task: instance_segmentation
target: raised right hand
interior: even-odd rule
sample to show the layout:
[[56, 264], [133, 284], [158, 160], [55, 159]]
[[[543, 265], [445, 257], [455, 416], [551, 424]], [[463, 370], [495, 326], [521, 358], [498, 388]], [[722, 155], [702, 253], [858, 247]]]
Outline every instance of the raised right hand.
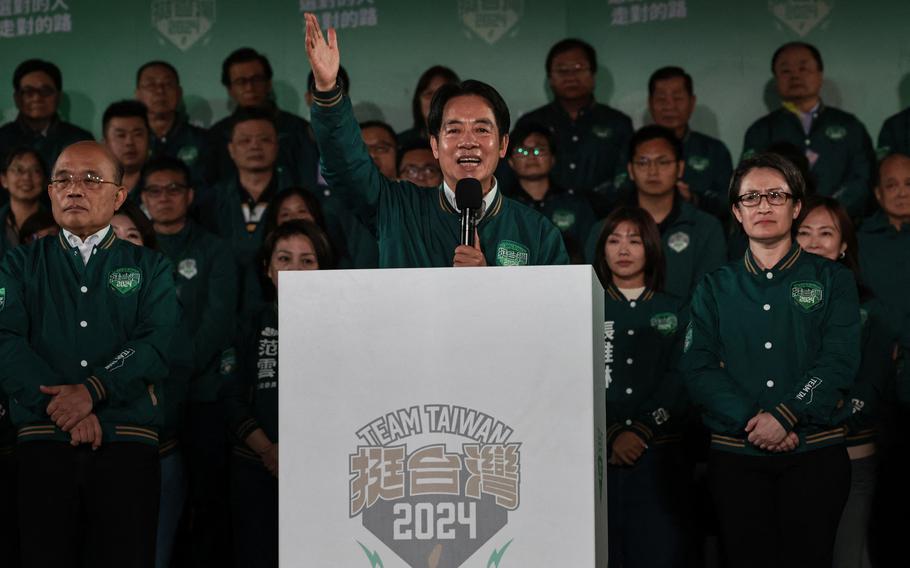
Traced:
[[338, 48], [337, 36], [334, 27], [327, 30], [328, 42], [324, 37], [315, 14], [305, 13], [306, 25], [306, 51], [314, 75], [316, 91], [329, 91], [335, 87], [340, 63], [340, 54]]

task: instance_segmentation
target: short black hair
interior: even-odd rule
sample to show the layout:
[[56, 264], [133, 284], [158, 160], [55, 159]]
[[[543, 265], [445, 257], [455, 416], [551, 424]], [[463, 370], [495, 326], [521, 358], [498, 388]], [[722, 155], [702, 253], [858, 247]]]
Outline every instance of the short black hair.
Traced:
[[244, 122], [256, 120], [261, 120], [269, 122], [275, 129], [277, 135], [277, 126], [275, 120], [274, 114], [268, 110], [255, 107], [240, 107], [231, 115], [230, 126], [230, 138], [233, 139], [234, 131], [237, 124]]
[[296, 236], [306, 236], [312, 243], [320, 270], [333, 269], [336, 265], [336, 260], [329, 237], [317, 224], [306, 220], [293, 220], [280, 225], [267, 234], [257, 254], [258, 263], [261, 268], [259, 275], [262, 288], [262, 300], [273, 301], [277, 299], [277, 291], [270, 279], [266, 276], [271, 258], [277, 244], [280, 240]]
[[30, 146], [17, 146], [9, 151], [3, 158], [2, 164], [0, 162], [0, 172], [6, 172], [12, 164], [13, 161], [22, 156], [27, 155], [32, 155], [38, 162], [41, 167], [44, 179], [48, 179], [48, 167], [44, 162], [39, 152]]
[[177, 69], [171, 64], [162, 60], [154, 60], [146, 63], [139, 67], [136, 76], [136, 85], [138, 86], [144, 71], [152, 67], [164, 67], [173, 74], [178, 85], [180, 84], [180, 78]]
[[549, 146], [550, 152], [554, 156], [557, 152], [556, 139], [554, 133], [545, 125], [541, 123], [532, 121], [520, 122], [516, 127], [511, 134], [507, 156], [509, 156], [514, 152], [515, 148], [523, 144], [526, 139], [533, 134], [537, 134], [542, 136], [546, 139]]
[[360, 129], [362, 131], [368, 128], [379, 128], [385, 130], [390, 136], [396, 149], [398, 145], [398, 140], [397, 135], [392, 126], [387, 123], [380, 120], [367, 120], [359, 124]]
[[13, 83], [14, 91], [19, 91], [21, 79], [27, 74], [35, 72], [42, 72], [48, 75], [54, 83], [58, 92], [62, 91], [62, 74], [58, 66], [51, 62], [39, 59], [29, 59], [19, 64], [16, 68], [13, 75]]
[[683, 149], [681, 141], [677, 138], [673, 131], [665, 127], [654, 124], [642, 127], [634, 133], [629, 142], [628, 151], [628, 162], [632, 163], [637, 149], [640, 145], [652, 140], [661, 139], [665, 140], [671, 147], [677, 160], [683, 160]]
[[645, 255], [645, 286], [654, 291], [662, 291], [665, 283], [666, 266], [661, 237], [658, 227], [650, 213], [637, 206], [620, 206], [612, 211], [605, 220], [596, 245], [593, 266], [605, 289], [613, 283], [612, 274], [607, 261], [605, 251], [605, 245], [609, 237], [622, 222], [630, 222], [636, 226], [642, 239]]
[[451, 99], [461, 96], [477, 96], [486, 100], [493, 112], [500, 139], [508, 134], [510, 126], [510, 116], [508, 107], [500, 94], [491, 86], [478, 80], [466, 80], [462, 82], [444, 85], [437, 90], [432, 99], [427, 119], [428, 136], [437, 138], [442, 126], [442, 120], [445, 106]]
[[744, 177], [753, 170], [762, 168], [773, 169], [782, 175], [793, 196], [793, 201], [804, 201], [806, 194], [806, 182], [800, 169], [784, 156], [771, 152], [763, 152], [745, 159], [736, 168], [731, 179], [728, 194], [728, 199], [730, 206], [737, 206], [739, 194]]
[[146, 181], [149, 176], [155, 173], [163, 171], [177, 172], [183, 176], [185, 184], [191, 185], [191, 174], [187, 165], [181, 160], [175, 157], [165, 155], [161, 154], [151, 159], [143, 166], [141, 177], [141, 186], [144, 190], [146, 186]]
[[568, 51], [579, 49], [583, 51], [588, 61], [592, 75], [597, 71], [597, 59], [596, 50], [589, 43], [577, 38], [567, 38], [558, 42], [551, 47], [546, 57], [545, 68], [547, 74], [550, 74], [553, 59], [557, 56]]
[[230, 68], [235, 64], [257, 61], [262, 65], [267, 79], [271, 80], [273, 76], [273, 71], [269, 61], [265, 56], [254, 49], [249, 47], [242, 47], [234, 51], [223, 61], [222, 66], [221, 82], [223, 86], [230, 87]]
[[417, 139], [405, 144], [398, 148], [396, 156], [396, 172], [401, 173], [401, 166], [404, 156], [408, 153], [413, 151], [424, 150], [432, 152], [432, 149], [428, 141], [421, 139]]
[[104, 112], [102, 120], [102, 135], [105, 134], [110, 121], [115, 118], [126, 118], [135, 117], [141, 119], [147, 130], [150, 130], [148, 120], [148, 111], [146, 105], [138, 100], [127, 99], [111, 103]]
[[41, 206], [37, 211], [20, 224], [19, 235], [20, 243], [26, 243], [31, 241], [33, 236], [40, 231], [52, 227], [59, 227], [51, 212], [51, 211]]
[[276, 194], [269, 203], [263, 218], [265, 230], [265, 234], [269, 234], [278, 227], [278, 213], [281, 206], [287, 199], [296, 196], [303, 200], [317, 225], [327, 232], [325, 218], [321, 204], [315, 194], [310, 190], [306, 188], [298, 186], [292, 186]]
[[411, 105], [413, 121], [412, 127], [419, 131], [426, 129], [426, 125], [421, 108], [421, 94], [435, 78], [440, 77], [444, 79], [445, 83], [459, 83], [461, 78], [450, 68], [440, 65], [434, 65], [422, 73], [418, 80], [412, 99]]
[[[338, 75], [342, 85], [342, 90], [345, 95], [350, 95], [350, 82], [348, 73], [343, 66], [339, 66]], [[308, 73], [307, 80], [307, 90], [310, 94], [314, 94], [316, 92], [315, 81], [315, 77], [312, 70]]]
[[648, 86], [649, 96], [653, 96], [656, 88], [656, 82], [676, 78], [682, 78], [687, 92], [690, 96], [694, 95], [693, 81], [691, 76], [683, 68], [676, 66], [666, 66], [656, 70], [649, 78]]
[[820, 51], [813, 45], [806, 42], [798, 41], [793, 41], [781, 45], [774, 53], [771, 60], [771, 67], [772, 75], [775, 74], [775, 64], [781, 54], [785, 51], [791, 48], [804, 48], [808, 50], [815, 61], [816, 61], [819, 72], [824, 70], [823, 60]]

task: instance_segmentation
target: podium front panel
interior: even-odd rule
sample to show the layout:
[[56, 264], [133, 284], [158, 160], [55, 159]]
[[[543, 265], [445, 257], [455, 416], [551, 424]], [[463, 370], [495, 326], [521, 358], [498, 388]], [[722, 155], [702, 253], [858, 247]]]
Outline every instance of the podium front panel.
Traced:
[[416, 568], [606, 566], [606, 490], [603, 448], [604, 416], [603, 291], [590, 266], [282, 272], [279, 286], [280, 468], [280, 557], [282, 566]]

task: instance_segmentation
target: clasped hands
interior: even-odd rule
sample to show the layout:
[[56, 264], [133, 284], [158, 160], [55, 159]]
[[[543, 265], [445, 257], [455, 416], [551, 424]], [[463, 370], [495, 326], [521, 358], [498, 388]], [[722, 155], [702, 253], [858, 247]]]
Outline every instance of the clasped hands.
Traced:
[[71, 434], [71, 445], [76, 446], [83, 443], [90, 443], [93, 449], [100, 447], [102, 440], [102, 431], [96, 415], [92, 413], [93, 405], [91, 396], [86, 385], [73, 385], [40, 386], [40, 392], [53, 397], [45, 410], [55, 424], [62, 430]]
[[748, 421], [745, 430], [748, 434], [748, 441], [763, 450], [778, 453], [793, 451], [799, 444], [799, 437], [792, 431], [788, 433], [773, 415], [763, 411], [761, 411]]

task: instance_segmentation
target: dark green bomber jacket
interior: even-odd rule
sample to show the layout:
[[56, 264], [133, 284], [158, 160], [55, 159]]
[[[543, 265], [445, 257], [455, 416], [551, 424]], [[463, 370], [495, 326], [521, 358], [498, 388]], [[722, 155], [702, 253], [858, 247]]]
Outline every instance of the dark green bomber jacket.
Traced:
[[45, 411], [51, 397], [40, 393], [39, 385], [82, 384], [87, 387], [103, 432], [103, 442], [130, 441], [157, 445], [162, 412], [158, 400], [163, 379], [168, 373], [167, 349], [177, 324], [178, 307], [170, 262], [154, 251], [117, 239], [109, 228], [85, 266], [78, 250], [69, 245], [62, 233], [15, 249], [0, 263], [0, 358], [4, 363], [0, 371], [0, 386], [9, 398], [12, 421], [18, 430], [18, 441], [47, 440], [69, 441], [71, 436], [55, 427]]
[[608, 447], [623, 431], [633, 431], [649, 445], [680, 441], [687, 405], [684, 387], [678, 365], [682, 347], [682, 339], [686, 325], [683, 300], [647, 289], [635, 300], [629, 300], [612, 284], [605, 289], [605, 304], [604, 327], [607, 438]]
[[691, 320], [686, 333], [682, 366], [689, 395], [701, 411], [705, 425], [712, 431], [712, 448], [754, 455], [770, 455], [748, 442], [744, 426], [761, 410], [771, 413], [786, 430], [798, 433], [800, 443], [794, 452], [802, 452], [844, 442], [845, 432], [841, 410], [853, 385], [860, 362], [860, 309], [853, 273], [838, 264], [803, 251], [795, 242], [787, 254], [770, 270], [760, 269], [751, 252], [706, 275], [694, 293], [690, 308]]
[[[324, 175], [328, 183], [353, 208], [366, 206], [375, 210], [379, 245], [379, 264], [381, 268], [452, 266], [455, 248], [459, 245], [460, 214], [448, 203], [441, 186], [434, 192], [407, 182], [390, 180], [381, 175], [372, 161], [362, 140], [349, 99], [339, 94], [333, 99], [315, 98], [312, 108], [311, 123], [319, 145]], [[503, 188], [499, 187], [495, 198], [477, 226], [480, 243], [489, 266], [568, 264], [569, 260], [559, 230], [543, 216], [503, 195]]]

